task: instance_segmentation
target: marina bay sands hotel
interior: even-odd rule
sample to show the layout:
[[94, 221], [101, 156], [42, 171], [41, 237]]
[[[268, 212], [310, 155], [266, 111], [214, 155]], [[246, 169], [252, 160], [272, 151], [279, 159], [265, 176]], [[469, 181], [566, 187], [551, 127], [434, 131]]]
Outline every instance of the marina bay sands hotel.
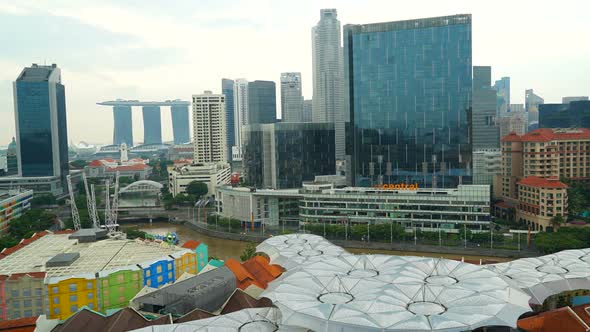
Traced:
[[162, 144], [161, 115], [161, 107], [170, 107], [172, 120], [174, 143], [179, 144], [190, 142], [189, 126], [189, 110], [190, 102], [178, 100], [168, 100], [161, 102], [150, 102], [134, 100], [126, 100], [118, 99], [114, 101], [99, 102], [98, 105], [109, 106], [113, 106], [114, 123], [113, 144], [118, 145], [125, 143], [129, 146], [134, 146], [132, 127], [132, 106], [142, 107], [144, 132], [144, 137], [143, 144]]

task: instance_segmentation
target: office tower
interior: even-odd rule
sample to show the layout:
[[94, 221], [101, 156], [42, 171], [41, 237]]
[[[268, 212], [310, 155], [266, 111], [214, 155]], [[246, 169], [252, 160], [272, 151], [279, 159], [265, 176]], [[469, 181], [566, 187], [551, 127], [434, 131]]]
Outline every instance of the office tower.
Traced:
[[231, 160], [231, 154], [232, 148], [235, 144], [235, 139], [236, 135], [235, 131], [234, 112], [234, 80], [223, 78], [222, 81], [222, 93], [225, 97], [226, 117], [226, 123], [227, 145], [228, 161]]
[[67, 123], [65, 93], [65, 88], [61, 81], [61, 71], [55, 64], [48, 66], [34, 64], [30, 67], [25, 67], [14, 83], [14, 89], [17, 154], [19, 169], [18, 174], [23, 177], [58, 177], [63, 188], [66, 184], [66, 178], [69, 174], [68, 155]]
[[313, 101], [311, 100], [304, 100], [303, 105], [303, 109], [302, 122], [312, 122], [313, 106]]
[[494, 87], [497, 93], [497, 116], [500, 117], [505, 115], [508, 111], [510, 103], [510, 77], [503, 77], [499, 80], [495, 81]]
[[350, 102], [350, 119], [352, 130], [350, 137], [352, 184], [359, 186], [370, 186], [382, 184], [417, 183], [422, 187], [455, 187], [459, 184], [471, 182], [471, 107], [472, 73], [471, 15], [451, 16], [383, 23], [344, 26], [345, 72]]
[[18, 173], [18, 164], [17, 149], [17, 145], [14, 137], [13, 136], [11, 143], [8, 145], [6, 153], [6, 164], [7, 168], [6, 175], [10, 176], [11, 175], [17, 175]]
[[143, 144], [162, 144], [161, 129], [161, 112], [159, 106], [143, 106], [142, 109], [144, 132], [144, 140]]
[[234, 83], [234, 128], [235, 144], [232, 148], [232, 160], [237, 161], [241, 161], [242, 149], [242, 130], [243, 126], [248, 124], [249, 115], [248, 106], [248, 81], [245, 79], [236, 79]]
[[533, 89], [526, 89], [525, 92], [525, 111], [528, 115], [528, 122], [529, 120], [528, 126], [535, 125], [535, 123], [538, 128], [539, 114], [539, 105], [544, 104], [544, 99], [533, 92]]
[[562, 104], [568, 104], [573, 101], [588, 101], [590, 97], [586, 96], [571, 96], [569, 97], [562, 97]]
[[210, 91], [206, 91], [202, 94], [192, 96], [193, 106], [193, 117], [194, 163], [227, 162], [227, 140], [225, 114], [225, 97], [221, 94], [214, 94]]
[[586, 100], [580, 100], [562, 104], [545, 104], [539, 105], [539, 128], [590, 128], [590, 101]]
[[496, 119], [496, 92], [491, 85], [491, 67], [487, 66], [473, 66], [473, 96], [472, 127], [472, 143], [474, 151], [480, 149], [499, 148], [499, 128]]
[[258, 80], [248, 83], [248, 117], [247, 124], [257, 124], [272, 123], [276, 122], [276, 87], [274, 82], [270, 81], [265, 81]]
[[174, 144], [181, 144], [190, 143], [189, 124], [189, 116], [188, 105], [171, 105], [171, 115], [173, 131], [173, 138]]
[[133, 146], [132, 118], [132, 107], [127, 105], [117, 105], [113, 107], [114, 126], [113, 139], [113, 145], [119, 145], [125, 143], [129, 146]]
[[348, 121], [348, 115], [346, 111], [346, 102], [344, 92], [342, 48], [341, 43], [341, 27], [340, 22], [337, 18], [337, 9], [320, 9], [320, 19], [316, 26], [312, 28], [313, 103], [313, 122], [328, 122], [335, 123], [336, 157], [339, 161], [344, 159], [345, 151], [344, 123]]
[[302, 90], [301, 73], [297, 72], [289, 72], [287, 73], [281, 73], [280, 83], [281, 93], [281, 106], [282, 122], [303, 122], [303, 101]]
[[244, 127], [243, 162], [246, 182], [258, 188], [269, 188], [280, 189], [301, 187], [303, 181], [313, 181], [316, 175], [328, 175], [334, 173], [335, 165], [335, 154], [334, 123], [275, 123], [273, 124], [252, 124]]

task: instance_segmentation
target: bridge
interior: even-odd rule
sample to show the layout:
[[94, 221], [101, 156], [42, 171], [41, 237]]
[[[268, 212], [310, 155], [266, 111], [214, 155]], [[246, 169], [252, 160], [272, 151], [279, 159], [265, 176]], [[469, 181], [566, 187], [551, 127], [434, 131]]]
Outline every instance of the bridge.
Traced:
[[114, 118], [113, 144], [117, 146], [125, 142], [131, 148], [134, 144], [132, 130], [132, 107], [142, 107], [144, 131], [144, 144], [162, 144], [161, 125], [161, 107], [170, 107], [172, 120], [174, 143], [179, 144], [190, 142], [189, 127], [189, 117], [188, 110], [191, 102], [181, 100], [151, 101], [128, 100], [118, 99], [113, 101], [98, 102], [97, 104], [103, 106], [112, 106]]
[[148, 180], [141, 180], [132, 183], [125, 187], [119, 190], [119, 211], [123, 211], [131, 209], [144, 208], [160, 208], [160, 196], [163, 185], [157, 182]]

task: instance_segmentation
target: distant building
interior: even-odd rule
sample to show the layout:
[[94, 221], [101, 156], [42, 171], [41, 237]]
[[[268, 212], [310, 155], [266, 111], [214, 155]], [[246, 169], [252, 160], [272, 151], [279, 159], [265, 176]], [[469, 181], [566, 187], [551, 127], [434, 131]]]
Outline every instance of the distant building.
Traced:
[[132, 124], [132, 106], [128, 105], [114, 105], [113, 108], [114, 125], [113, 138], [113, 145], [119, 145], [125, 143], [129, 146], [134, 146]]
[[548, 104], [540, 105], [539, 120], [539, 127], [544, 128], [590, 128], [590, 101], [584, 100], [579, 101], [572, 101], [568, 103], [560, 104]]
[[590, 97], [586, 96], [571, 96], [569, 97], [562, 97], [562, 104], [568, 104], [573, 101], [588, 101]]
[[235, 149], [232, 145], [232, 150], [231, 154], [234, 161], [241, 161], [242, 147], [242, 128], [249, 123], [249, 117], [248, 86], [249, 82], [245, 79], [236, 79], [234, 83], [233, 93], [234, 101], [234, 128], [235, 144], [234, 142]]
[[500, 137], [503, 137], [511, 133], [515, 133], [519, 135], [524, 135], [528, 130], [528, 125], [527, 114], [524, 112], [510, 112], [505, 116], [499, 119], [499, 127]]
[[[471, 15], [455, 15], [403, 21], [344, 26], [344, 38], [345, 76], [348, 87], [351, 128], [350, 141], [352, 185], [357, 186], [368, 186], [393, 183], [418, 183], [423, 187], [455, 187], [460, 184], [471, 182], [471, 157], [470, 116], [472, 105], [472, 44]], [[439, 82], [452, 82], [457, 84], [443, 85]], [[314, 115], [317, 110], [314, 94]], [[440, 68], [440, 64], [444, 64], [445, 71]], [[434, 51], [441, 49], [447, 50], [443, 52]]]
[[534, 93], [532, 88], [525, 91], [525, 110], [528, 114], [528, 127], [532, 123], [538, 123], [539, 119], [539, 105], [544, 104], [544, 99]]
[[104, 159], [99, 159], [91, 161], [88, 165], [84, 167], [84, 172], [88, 178], [92, 178], [96, 177], [103, 178], [103, 177], [114, 178], [118, 172], [120, 177], [127, 177], [138, 180], [147, 180], [151, 174], [152, 168], [147, 164], [149, 160], [144, 160], [139, 158], [131, 159], [127, 161], [120, 161], [109, 158]]
[[548, 230], [548, 228], [555, 228], [556, 226], [552, 225], [552, 219], [556, 216], [562, 216], [565, 222], [567, 219], [568, 201], [567, 190], [568, 186], [561, 182], [556, 177], [542, 178], [534, 176], [528, 176], [517, 182], [518, 194], [518, 199], [515, 216], [517, 221], [531, 227], [531, 230], [540, 231]]
[[259, 188], [270, 188], [279, 189], [299, 187], [303, 181], [312, 181], [316, 175], [334, 174], [335, 166], [334, 125], [330, 123], [279, 123], [275, 124], [263, 124], [244, 126], [244, 140], [243, 163], [246, 183]]
[[304, 100], [303, 105], [303, 111], [302, 118], [302, 122], [312, 122], [313, 116], [313, 101], [311, 100]]
[[147, 105], [142, 107], [142, 111], [144, 132], [144, 140], [143, 144], [162, 144], [161, 127], [161, 113], [160, 106], [154, 105]]
[[302, 90], [301, 73], [297, 72], [288, 72], [286, 73], [281, 73], [280, 83], [281, 95], [281, 108], [282, 122], [303, 122], [303, 101]]
[[18, 173], [18, 167], [17, 146], [14, 136], [6, 151], [6, 175], [9, 176], [17, 175]]
[[226, 123], [227, 147], [228, 161], [232, 161], [231, 156], [232, 147], [236, 145], [236, 140], [235, 142], [236, 135], [235, 128], [236, 124], [234, 114], [234, 80], [223, 78], [222, 81], [222, 85], [221, 89], [222, 93], [225, 97], [225, 105]]
[[497, 93], [497, 116], [500, 117], [505, 115], [508, 111], [510, 103], [510, 77], [503, 77], [499, 80], [495, 81], [494, 87]]
[[225, 163], [227, 160], [227, 146], [226, 121], [225, 116], [226, 112], [224, 95], [212, 94], [211, 91], [205, 91], [205, 94], [193, 95], [193, 132], [194, 156], [193, 160], [198, 163], [220, 162]]
[[194, 181], [206, 183], [208, 187], [208, 191], [207, 195], [214, 195], [216, 191], [216, 187], [219, 185], [229, 184], [230, 181], [231, 171], [229, 164], [225, 163], [206, 163], [202, 164], [186, 165], [170, 169], [168, 183], [170, 193], [174, 196], [178, 195], [180, 193], [186, 193], [186, 188], [188, 184]]
[[19, 217], [30, 209], [30, 201], [33, 196], [33, 190], [20, 191], [16, 190], [14, 191], [4, 192], [0, 192], [0, 234], [3, 234], [7, 232], [12, 220]]
[[488, 149], [475, 149], [473, 152], [473, 184], [493, 185], [494, 181], [494, 176], [501, 174], [502, 154], [500, 148], [490, 148]]
[[65, 94], [65, 88], [61, 81], [61, 71], [55, 64], [48, 66], [34, 64], [29, 67], [24, 68], [14, 83], [14, 97], [16, 128], [17, 155], [19, 168], [18, 175], [24, 177], [49, 177], [58, 178], [62, 188], [66, 188], [66, 177], [69, 173], [66, 105]]
[[171, 112], [173, 131], [174, 136], [173, 139], [175, 144], [181, 144], [190, 143], [191, 141], [189, 130], [189, 118], [188, 105], [171, 105]]
[[491, 85], [491, 67], [487, 66], [473, 66], [473, 90], [472, 129], [472, 147], [474, 150], [479, 149], [499, 148], [499, 141], [500, 137], [499, 128], [496, 115], [496, 92]]
[[270, 81], [263, 81], [258, 80], [248, 83], [248, 120], [247, 124], [255, 124], [276, 123], [276, 87], [274, 82]]

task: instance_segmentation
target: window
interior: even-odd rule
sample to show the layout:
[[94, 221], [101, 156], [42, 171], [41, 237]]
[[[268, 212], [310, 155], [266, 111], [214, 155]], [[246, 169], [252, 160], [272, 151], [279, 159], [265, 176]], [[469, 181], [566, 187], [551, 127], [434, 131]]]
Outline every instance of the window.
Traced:
[[103, 288], [104, 287], [108, 287], [108, 284], [109, 286], [108, 279], [107, 281], [106, 279], [102, 281]]
[[56, 307], [56, 308], [53, 309], [53, 311], [54, 315], [58, 315], [60, 313], [60, 309]]
[[70, 310], [71, 313], [74, 313], [78, 311], [78, 306], [76, 305], [71, 305]]
[[14, 319], [18, 319], [22, 317], [20, 317], [20, 313], [19, 311], [15, 311], [14, 313], [13, 311], [12, 318]]
[[59, 304], [60, 300], [59, 302], [59, 297], [55, 296], [57, 297], [53, 297], [52, 299], [52, 303], [55, 304]]
[[27, 288], [23, 289], [23, 296], [26, 297], [30, 297], [31, 295], [31, 290], [30, 288]]
[[77, 295], [73, 294], [75, 295], [70, 295], [69, 297], [69, 301], [72, 302], [77, 302], [78, 300]]
[[147, 276], [145, 277], [150, 277], [150, 270], [146, 270], [145, 275]]
[[11, 296], [14, 298], [19, 297], [19, 291], [16, 289], [12, 289], [11, 292]]
[[107, 307], [111, 304], [110, 303], [108, 299], [104, 299], [103, 301], [103, 305], [106, 307]]
[[70, 285], [69, 283], [69, 290], [70, 292], [74, 292], [77, 291], [77, 285], [75, 283], [71, 283]]
[[168, 269], [171, 270], [172, 268], [172, 263], [168, 263]]
[[32, 317], [33, 315], [32, 310], [25, 310], [24, 313], [24, 317]]
[[37, 307], [41, 307], [42, 305], [42, 301], [41, 299], [37, 299], [35, 300], [35, 304]]
[[93, 289], [93, 285], [92, 282], [87, 282], [86, 288], [89, 289]]
[[132, 276], [132, 280], [138, 280], [139, 278], [139, 277], [138, 273], [134, 273]]
[[163, 277], [162, 276], [158, 276], [157, 279], [158, 283], [162, 282], [163, 281]]
[[35, 288], [35, 296], [41, 296], [42, 294], [42, 288]]
[[26, 309], [27, 308], [32, 306], [32, 301], [29, 299], [27, 299], [23, 301], [23, 305]]
[[93, 293], [89, 292], [88, 294], [87, 292], [87, 299], [91, 300], [92, 299], [94, 298]]
[[158, 265], [156, 269], [157, 274], [158, 273], [161, 273], [162, 271], [162, 266], [160, 265]]
[[20, 301], [16, 300], [13, 300], [12, 305], [13, 308], [20, 308]]
[[168, 274], [168, 279], [171, 280], [173, 279], [173, 274], [174, 273], [170, 272]]
[[126, 300], [124, 296], [120, 296], [119, 299], [119, 303], [123, 303], [127, 301]]
[[124, 286], [120, 286], [119, 288], [119, 292], [122, 293], [126, 292], [125, 291], [125, 287]]

